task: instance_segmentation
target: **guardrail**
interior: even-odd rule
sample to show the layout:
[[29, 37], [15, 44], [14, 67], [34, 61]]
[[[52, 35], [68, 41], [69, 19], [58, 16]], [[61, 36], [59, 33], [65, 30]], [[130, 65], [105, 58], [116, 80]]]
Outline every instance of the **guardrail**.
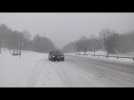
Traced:
[[92, 54], [88, 54], [84, 53], [86, 54], [79, 54], [82, 55], [87, 55], [96, 56], [100, 56], [108, 58], [109, 57], [117, 58], [118, 59], [123, 58], [132, 59], [134, 62], [134, 57], [123, 56], [113, 55], [100, 55]]

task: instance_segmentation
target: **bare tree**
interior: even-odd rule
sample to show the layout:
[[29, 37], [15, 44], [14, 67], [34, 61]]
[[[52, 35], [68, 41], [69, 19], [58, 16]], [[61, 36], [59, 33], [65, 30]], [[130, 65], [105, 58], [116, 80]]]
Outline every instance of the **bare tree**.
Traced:
[[116, 53], [117, 49], [118, 44], [117, 46], [118, 42], [119, 35], [115, 32], [115, 31], [107, 29], [104, 29], [106, 30], [103, 30], [100, 32], [100, 36], [103, 40], [104, 49], [107, 51], [107, 56], [112, 53]]
[[51, 50], [55, 49], [55, 47], [53, 43], [49, 38], [40, 36], [38, 35], [36, 35], [32, 41], [33, 46], [33, 50], [39, 52], [49, 52]]

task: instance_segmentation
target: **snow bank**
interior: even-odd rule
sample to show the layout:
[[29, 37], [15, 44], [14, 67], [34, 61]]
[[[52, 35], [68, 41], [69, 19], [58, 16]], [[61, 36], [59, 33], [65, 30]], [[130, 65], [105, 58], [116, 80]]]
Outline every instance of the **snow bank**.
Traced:
[[[94, 54], [94, 52], [87, 52], [85, 53], [83, 52], [71, 53], [67, 55], [74, 55], [78, 56], [91, 58], [94, 59], [98, 59], [111, 62], [125, 63], [129, 64], [132, 63], [133, 64], [134, 63], [133, 59], [125, 58], [121, 58], [117, 59], [116, 57], [105, 57], [106, 53], [105, 51], [97, 51], [96, 50], [95, 55], [105, 55], [103, 56], [93, 56]], [[134, 57], [132, 54], [132, 53], [128, 54], [124, 54], [112, 55], [109, 56], [119, 56], [124, 57], [122, 56], [130, 57]]]
[[7, 86], [5, 87], [10, 86], [8, 87], [13, 86], [25, 86], [23, 87], [27, 86], [28, 77], [30, 77], [32, 70], [35, 66], [39, 59], [41, 59], [48, 55], [47, 54], [43, 54], [32, 52], [22, 52], [22, 56], [13, 56], [7, 51], [3, 52], [2, 53], [0, 56], [0, 86]]

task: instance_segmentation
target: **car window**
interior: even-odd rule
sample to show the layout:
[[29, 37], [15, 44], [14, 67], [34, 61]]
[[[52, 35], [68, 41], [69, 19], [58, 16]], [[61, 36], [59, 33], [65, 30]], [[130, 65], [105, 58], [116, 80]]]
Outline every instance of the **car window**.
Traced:
[[54, 51], [49, 53], [52, 55], [62, 55], [64, 54], [60, 51]]

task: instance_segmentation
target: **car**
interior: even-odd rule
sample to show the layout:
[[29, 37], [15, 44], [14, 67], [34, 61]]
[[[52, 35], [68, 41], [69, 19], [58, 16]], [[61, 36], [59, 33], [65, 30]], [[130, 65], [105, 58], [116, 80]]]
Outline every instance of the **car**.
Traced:
[[49, 61], [64, 61], [64, 54], [59, 50], [54, 50], [49, 52], [49, 58], [48, 56]]
[[12, 53], [13, 56], [20, 56], [22, 54], [18, 51], [15, 51], [15, 49]]

